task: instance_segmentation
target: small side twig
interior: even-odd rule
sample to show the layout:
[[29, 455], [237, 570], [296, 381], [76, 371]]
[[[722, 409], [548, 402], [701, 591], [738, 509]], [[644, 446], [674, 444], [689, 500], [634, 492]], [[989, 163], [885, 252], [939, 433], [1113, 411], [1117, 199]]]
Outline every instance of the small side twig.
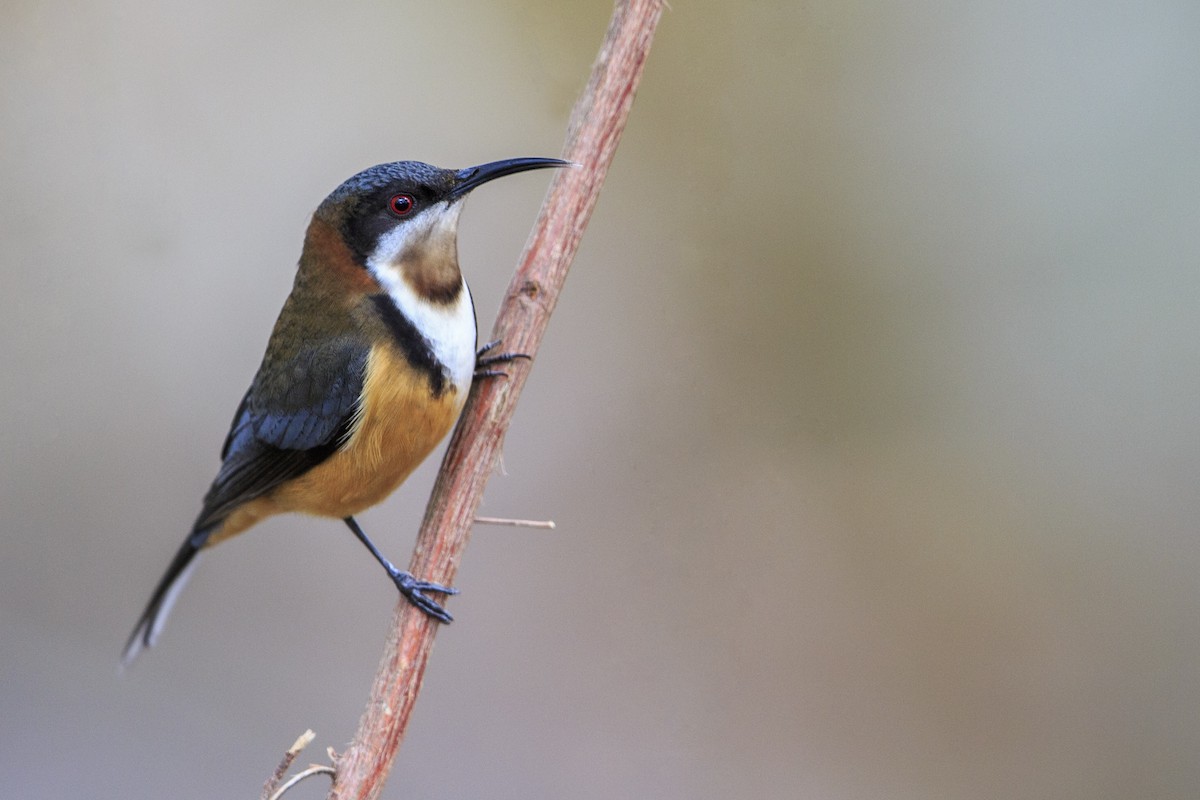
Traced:
[[302, 771], [297, 773], [280, 786], [278, 790], [272, 794], [265, 800], [279, 800], [285, 792], [303, 780], [317, 774], [326, 774], [333, 776], [337, 773], [333, 767], [320, 765], [313, 765]]
[[521, 527], [552, 530], [556, 528], [556, 523], [552, 520], [546, 520], [542, 521], [536, 520], [515, 519], [483, 516], [476, 516], [474, 520], [476, 524], [492, 525], [498, 526]]
[[261, 796], [261, 800], [271, 800], [279, 795], [276, 791], [298, 754], [312, 742], [315, 737], [315, 732], [309, 729], [296, 739], [292, 746], [287, 750], [272, 775], [265, 783]]

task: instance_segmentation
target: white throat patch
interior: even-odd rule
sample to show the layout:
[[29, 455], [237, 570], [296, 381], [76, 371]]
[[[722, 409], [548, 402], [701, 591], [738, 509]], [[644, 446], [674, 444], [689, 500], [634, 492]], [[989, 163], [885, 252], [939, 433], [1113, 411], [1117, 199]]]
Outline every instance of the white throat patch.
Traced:
[[472, 382], [476, 357], [476, 325], [472, 299], [464, 278], [462, 285], [463, 290], [451, 304], [434, 303], [418, 295], [403, 275], [402, 265], [405, 255], [412, 247], [447, 246], [454, 248], [462, 201], [453, 202], [443, 202], [425, 210], [412, 220], [398, 226], [381, 238], [366, 262], [366, 267], [388, 294], [396, 307], [426, 339], [435, 358], [443, 365], [460, 394], [464, 397]]

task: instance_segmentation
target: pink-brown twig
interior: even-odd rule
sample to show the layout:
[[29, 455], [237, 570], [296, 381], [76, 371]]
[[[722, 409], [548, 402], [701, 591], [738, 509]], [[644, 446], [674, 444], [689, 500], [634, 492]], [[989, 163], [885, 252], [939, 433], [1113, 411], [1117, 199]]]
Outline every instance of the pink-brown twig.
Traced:
[[[618, 0], [587, 87], [574, 108], [562, 157], [580, 166], [557, 172], [500, 309], [491, 339], [502, 339], [506, 349], [535, 356], [620, 139], [663, 6], [662, 0]], [[421, 528], [409, 569], [420, 578], [448, 585], [453, 582], [486, 483], [493, 470], [531, 362], [519, 360], [505, 366], [510, 378], [477, 382], [447, 449]], [[436, 633], [438, 624], [403, 599], [398, 604], [368, 704], [352, 744], [338, 759], [330, 800], [375, 800], [382, 790], [407, 727]]]

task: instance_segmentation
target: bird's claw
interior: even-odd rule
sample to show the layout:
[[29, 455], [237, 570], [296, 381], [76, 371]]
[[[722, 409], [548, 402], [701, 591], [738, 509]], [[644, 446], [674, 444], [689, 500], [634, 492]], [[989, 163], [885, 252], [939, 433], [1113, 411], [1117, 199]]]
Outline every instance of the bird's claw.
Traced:
[[391, 577], [399, 591], [415, 606], [427, 615], [445, 623], [453, 622], [453, 617], [438, 603], [427, 596], [424, 592], [436, 592], [448, 595], [458, 594], [458, 589], [427, 581], [419, 580], [409, 572], [394, 570]]
[[531, 360], [531, 355], [515, 352], [502, 352], [489, 355], [489, 353], [501, 343], [502, 339], [497, 339], [483, 345], [477, 352], [474, 376], [478, 378], [507, 376], [507, 373], [501, 370], [490, 369], [491, 365], [506, 363], [519, 359]]

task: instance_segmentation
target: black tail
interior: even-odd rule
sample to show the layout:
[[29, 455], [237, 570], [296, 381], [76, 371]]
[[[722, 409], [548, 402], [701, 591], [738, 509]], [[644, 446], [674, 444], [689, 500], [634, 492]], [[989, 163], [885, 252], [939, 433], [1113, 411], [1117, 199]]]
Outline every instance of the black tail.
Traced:
[[130, 636], [122, 653], [121, 664], [123, 668], [131, 664], [141, 652], [155, 643], [178, 596], [196, 566], [199, 553], [214, 526], [194, 532], [184, 541], [156, 588]]

